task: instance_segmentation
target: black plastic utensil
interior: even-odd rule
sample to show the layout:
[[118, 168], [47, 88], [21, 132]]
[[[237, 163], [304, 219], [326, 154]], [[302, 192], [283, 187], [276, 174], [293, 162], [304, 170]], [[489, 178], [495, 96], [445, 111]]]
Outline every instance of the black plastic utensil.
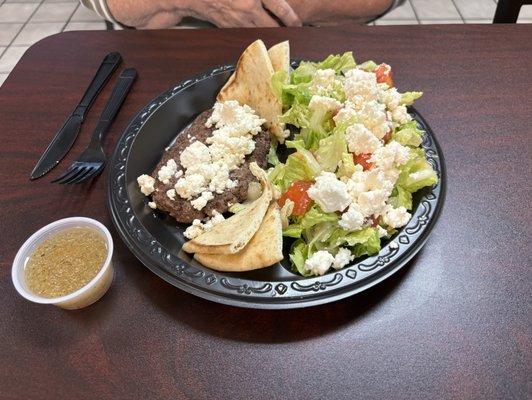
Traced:
[[52, 181], [62, 184], [66, 184], [81, 183], [99, 175], [104, 168], [107, 159], [102, 147], [105, 136], [113, 122], [131, 87], [137, 76], [137, 71], [133, 68], [129, 68], [124, 70], [120, 75], [106, 104], [99, 121], [92, 135], [91, 141], [88, 146], [80, 156], [58, 177]]
[[77, 137], [82, 123], [88, 110], [89, 110], [95, 99], [118, 66], [122, 61], [121, 55], [117, 52], [113, 52], [106, 55], [81, 100], [72, 113], [67, 119], [61, 128], [56, 134], [48, 146], [35, 166], [30, 176], [31, 181], [41, 177], [50, 171], [61, 161], [71, 148]]

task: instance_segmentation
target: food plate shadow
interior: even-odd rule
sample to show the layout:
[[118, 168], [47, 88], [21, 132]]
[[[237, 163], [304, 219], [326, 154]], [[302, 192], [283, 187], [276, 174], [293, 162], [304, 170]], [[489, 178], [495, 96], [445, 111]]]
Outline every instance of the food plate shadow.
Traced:
[[155, 307], [179, 323], [183, 323], [202, 333], [238, 342], [259, 343], [286, 343], [302, 341], [331, 334], [347, 326], [355, 324], [366, 315], [385, 303], [390, 296], [396, 291], [414, 268], [421, 251], [399, 271], [378, 285], [356, 295], [331, 303], [308, 308], [277, 310], [252, 309], [229, 306], [203, 299], [177, 289], [169, 284], [154, 285], [148, 280], [135, 280], [139, 290], [143, 291], [146, 298], [153, 302]]

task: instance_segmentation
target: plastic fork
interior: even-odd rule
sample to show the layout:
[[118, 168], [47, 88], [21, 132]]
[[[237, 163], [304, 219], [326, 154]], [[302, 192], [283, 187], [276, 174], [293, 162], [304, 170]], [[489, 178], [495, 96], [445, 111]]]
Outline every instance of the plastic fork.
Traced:
[[91, 142], [83, 152], [62, 174], [52, 181], [62, 184], [75, 184], [84, 182], [99, 175], [105, 167], [107, 159], [102, 147], [105, 136], [113, 122], [131, 87], [137, 76], [137, 71], [133, 68], [128, 68], [121, 73], [103, 110], [98, 123], [92, 135]]

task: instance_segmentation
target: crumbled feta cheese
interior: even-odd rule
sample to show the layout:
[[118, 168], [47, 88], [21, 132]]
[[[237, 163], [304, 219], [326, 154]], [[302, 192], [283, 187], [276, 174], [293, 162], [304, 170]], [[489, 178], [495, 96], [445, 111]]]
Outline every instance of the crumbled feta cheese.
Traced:
[[183, 168], [187, 169], [193, 166], [201, 164], [209, 164], [211, 161], [211, 155], [207, 146], [203, 142], [196, 141], [184, 149], [180, 156], [180, 161]]
[[351, 203], [347, 211], [343, 213], [339, 222], [340, 227], [348, 231], [355, 231], [361, 229], [364, 223], [364, 216], [361, 212], [359, 207], [357, 203]]
[[350, 263], [355, 257], [351, 253], [350, 249], [340, 247], [337, 253], [334, 257], [334, 260], [332, 266], [334, 269], [338, 270], [344, 267]]
[[352, 202], [347, 190], [346, 184], [339, 180], [337, 178], [335, 174], [330, 172], [322, 172], [316, 179], [314, 184], [308, 189], [308, 195], [326, 212], [343, 211]]
[[334, 121], [336, 125], [343, 124], [351, 123], [357, 120], [358, 119], [356, 110], [355, 110], [350, 102], [346, 102], [344, 105], [337, 113], [333, 118], [333, 122]]
[[380, 102], [385, 104], [388, 109], [388, 110], [392, 111], [396, 109], [400, 104], [402, 96], [401, 95], [397, 90], [397, 89], [393, 87], [382, 91], [380, 93], [379, 100]]
[[332, 254], [324, 250], [320, 250], [315, 253], [310, 257], [306, 260], [304, 266], [309, 271], [314, 275], [324, 275], [331, 266], [335, 260]]
[[216, 163], [217, 169], [214, 175], [211, 179], [209, 186], [209, 190], [220, 194], [226, 189], [224, 188], [229, 188], [234, 187], [230, 178], [229, 180], [229, 168], [226, 164], [220, 163]]
[[183, 172], [182, 170], [178, 170], [175, 174], [176, 175], [174, 175], [176, 179], [179, 179], [182, 175], [183, 177]]
[[212, 192], [208, 191], [203, 191], [201, 195], [194, 200], [191, 201], [192, 206], [197, 210], [201, 210], [205, 207], [208, 202], [214, 198]]
[[157, 207], [155, 202], [151, 201], [152, 202], [148, 202], [148, 206], [152, 209], [156, 209]]
[[169, 180], [174, 176], [177, 171], [177, 165], [174, 159], [169, 159], [165, 165], [161, 167], [157, 174], [158, 174], [158, 178], [161, 182], [165, 184], [169, 184]]
[[241, 136], [250, 133], [254, 135], [260, 132], [266, 120], [256, 115], [255, 111], [246, 105], [240, 105], [236, 100], [227, 100], [229, 101], [215, 103], [212, 113], [206, 123], [206, 127], [210, 128], [214, 125], [217, 130], [222, 130], [229, 136]]
[[379, 89], [377, 85], [376, 76], [374, 73], [365, 71], [358, 69], [353, 69], [346, 72], [346, 78], [343, 83], [343, 88], [347, 98], [351, 101], [355, 109], [360, 110], [366, 102], [378, 99], [379, 93]]
[[405, 164], [408, 160], [410, 152], [409, 148], [395, 141], [391, 141], [386, 145], [379, 148], [375, 151], [370, 159], [370, 162], [375, 163], [376, 168], [383, 170], [388, 170], [396, 168], [398, 166]]
[[[240, 106], [237, 101], [231, 100], [224, 102], [218, 102], [214, 105], [212, 114], [206, 123], [206, 127], [215, 127], [211, 136], [207, 138], [206, 144], [197, 141], [189, 145], [180, 155], [180, 161], [185, 170], [184, 171], [175, 172], [178, 180], [175, 186], [176, 194], [185, 199], [191, 199], [204, 192], [212, 192], [222, 194], [226, 188], [234, 188], [238, 182], [229, 178], [230, 172], [240, 167], [245, 162], [245, 157], [253, 152], [255, 148], [253, 136], [260, 132], [265, 121], [255, 114], [255, 111], [246, 105]], [[201, 210], [209, 200], [204, 195], [194, 200], [194, 207]]]
[[347, 190], [353, 202], [357, 203], [359, 210], [365, 218], [370, 217], [374, 215], [378, 215], [383, 212], [386, 206], [386, 201], [392, 192], [394, 184], [387, 179], [383, 171], [376, 169], [365, 171], [358, 169], [346, 182]]
[[188, 226], [184, 232], [184, 236], [189, 239], [193, 239], [198, 236], [202, 234], [204, 231], [203, 226], [200, 220], [199, 219], [195, 219], [192, 224], [193, 225]]
[[395, 250], [393, 249], [397, 249], [399, 248], [399, 244], [398, 246], [397, 242], [393, 241], [392, 240], [389, 244], [390, 249]]
[[244, 163], [245, 157], [253, 152], [255, 148], [255, 141], [250, 137], [233, 137], [224, 135], [220, 133], [216, 133], [214, 134], [206, 140], [210, 145], [209, 149], [213, 162], [221, 161], [228, 166], [230, 170], [234, 170]]
[[377, 228], [379, 236], [379, 238], [381, 238], [387, 236], [388, 234], [387, 230], [382, 227], [383, 226], [378, 225]]
[[411, 214], [407, 211], [405, 207], [402, 206], [397, 208], [393, 208], [392, 206], [387, 206], [385, 211], [382, 217], [383, 222], [387, 225], [392, 228], [399, 228], [407, 224], [411, 217]]
[[204, 175], [198, 174], [188, 174], [178, 180], [175, 185], [174, 188], [176, 192], [180, 197], [185, 199], [189, 199], [197, 195], [206, 190], [206, 180]]
[[154, 189], [155, 179], [148, 175], [144, 174], [137, 178], [137, 182], [142, 193], [147, 196], [153, 193]]
[[373, 169], [365, 171], [358, 168], [346, 182], [347, 190], [353, 201], [357, 201], [359, 194], [370, 191], [381, 190], [389, 196], [393, 189], [394, 184], [387, 179], [383, 171], [373, 168]]
[[220, 213], [215, 210], [213, 210], [213, 216], [203, 224], [205, 230], [209, 230], [210, 229], [219, 223], [225, 220], [224, 216]]
[[412, 118], [409, 113], [408, 115], [407, 108], [405, 105], [401, 105], [397, 107], [392, 111], [392, 117], [393, 121], [402, 124], [406, 123], [412, 120]]
[[342, 104], [337, 100], [330, 97], [323, 96], [317, 95], [313, 95], [308, 105], [309, 109], [314, 110], [318, 110], [335, 111], [341, 108]]
[[174, 189], [169, 189], [171, 190], [167, 190], [166, 195], [166, 196], [172, 200], [175, 200], [176, 194], [176, 190]]
[[378, 215], [382, 213], [386, 206], [386, 201], [390, 195], [386, 191], [382, 190], [372, 190], [370, 191], [359, 194], [358, 199], [358, 204], [362, 213], [367, 217]]
[[334, 88], [336, 78], [336, 74], [335, 70], [331, 69], [321, 69], [316, 71], [314, 75], [311, 83], [309, 89], [311, 93], [321, 95], [326, 95], [330, 93]]
[[353, 124], [347, 128], [345, 136], [348, 145], [349, 151], [354, 153], [358, 155], [365, 153], [374, 153], [382, 145], [380, 140], [369, 130], [362, 124]]
[[368, 81], [372, 82], [376, 84], [377, 82], [376, 78], [376, 74], [373, 72], [363, 71], [365, 70], [354, 68], [356, 69], [351, 69], [345, 72], [345, 75], [346, 79], [356, 82], [361, 81]]
[[365, 102], [363, 106], [357, 115], [361, 123], [363, 123], [377, 138], [382, 139], [388, 132], [391, 129], [392, 125], [390, 121], [388, 121], [386, 111], [385, 105], [374, 100], [372, 101]]
[[192, 239], [211, 229], [217, 224], [225, 219], [222, 214], [217, 212], [218, 211], [213, 211], [213, 216], [204, 223], [202, 223], [199, 219], [195, 219], [192, 224], [185, 230], [184, 235], [187, 239]]

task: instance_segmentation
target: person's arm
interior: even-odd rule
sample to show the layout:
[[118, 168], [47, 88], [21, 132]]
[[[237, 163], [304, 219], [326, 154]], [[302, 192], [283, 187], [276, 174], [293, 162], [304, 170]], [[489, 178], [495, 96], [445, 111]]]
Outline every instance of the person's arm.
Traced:
[[401, 4], [403, 0], [350, 0], [334, 1], [312, 0], [287, 0], [293, 9], [303, 22], [304, 24], [317, 25], [335, 25], [339, 23], [351, 21], [366, 22], [375, 18], [381, 15], [387, 11], [395, 4]]
[[141, 29], [160, 28], [170, 27], [175, 25], [180, 22], [183, 17], [190, 14], [189, 6], [190, 0], [98, 0], [106, 3], [109, 10], [115, 20], [124, 25]]
[[106, 19], [126, 25], [138, 28], [164, 28], [173, 26], [180, 22], [184, 16], [193, 16], [211, 22], [219, 27], [229, 27], [280, 26], [275, 17], [282, 23], [288, 26], [300, 26], [301, 22], [286, 0], [81, 0], [84, 5], [92, 9]]

